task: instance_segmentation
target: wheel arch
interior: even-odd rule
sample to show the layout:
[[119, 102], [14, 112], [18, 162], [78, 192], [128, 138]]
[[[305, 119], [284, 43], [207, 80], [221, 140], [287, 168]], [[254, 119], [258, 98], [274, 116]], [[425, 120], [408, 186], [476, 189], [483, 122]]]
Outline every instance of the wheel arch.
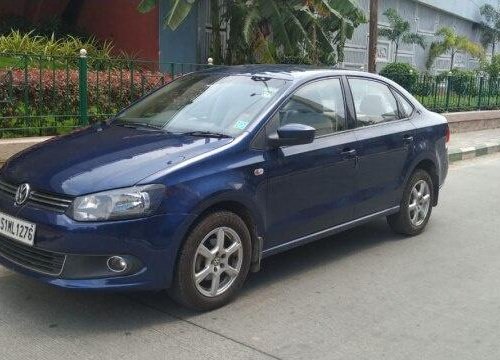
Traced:
[[408, 175], [406, 181], [408, 181], [409, 177], [418, 169], [426, 171], [431, 177], [433, 184], [433, 189], [434, 198], [432, 206], [436, 206], [438, 204], [439, 192], [440, 189], [439, 184], [439, 176], [437, 167], [435, 161], [430, 157], [425, 157], [416, 161], [414, 165]]
[[180, 244], [181, 248], [187, 236], [199, 222], [209, 214], [218, 211], [228, 211], [233, 213], [240, 217], [246, 225], [250, 233], [252, 246], [251, 261], [251, 271], [256, 273], [260, 268], [260, 262], [262, 255], [263, 240], [262, 235], [264, 231], [264, 227], [263, 218], [257, 209], [257, 206], [248, 199], [229, 192], [216, 195], [200, 204], [194, 212], [194, 216], [188, 225]]

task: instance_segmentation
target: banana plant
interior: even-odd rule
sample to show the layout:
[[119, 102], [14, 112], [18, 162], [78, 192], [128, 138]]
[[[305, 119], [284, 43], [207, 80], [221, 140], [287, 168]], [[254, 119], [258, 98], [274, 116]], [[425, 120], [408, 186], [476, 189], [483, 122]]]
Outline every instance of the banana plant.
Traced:
[[[343, 60], [343, 51], [346, 40], [352, 38], [355, 28], [366, 21], [365, 15], [354, 0], [225, 0], [222, 5], [216, 0], [211, 0], [212, 28], [216, 33], [221, 21], [229, 23], [231, 28], [226, 59], [227, 63], [252, 62], [277, 62], [284, 58], [299, 58], [312, 63], [332, 63]], [[164, 21], [164, 25], [174, 30], [184, 21], [197, 0], [171, 0], [171, 8]], [[146, 12], [158, 5], [158, 0], [142, 0], [138, 7], [139, 11]], [[212, 50], [219, 59], [221, 44], [215, 44], [221, 39], [213, 36]]]
[[253, 41], [261, 45], [257, 49], [265, 49], [269, 55], [269, 46], [261, 46], [266, 40], [274, 42], [274, 49], [275, 57], [279, 57], [279, 52], [284, 57], [302, 58], [311, 63], [332, 63], [338, 61], [343, 61], [343, 50], [347, 39], [352, 38], [355, 28], [366, 21], [365, 15], [353, 0], [290, 0], [285, 2], [277, 0], [258, 0], [248, 1], [240, 0], [240, 7], [246, 8], [242, 32], [244, 40], [251, 46]]
[[[164, 19], [164, 26], [168, 27], [172, 30], [176, 30], [181, 23], [186, 19], [190, 12], [192, 8], [197, 2], [197, 0], [171, 0], [171, 5], [170, 9], [168, 13]], [[142, 13], [146, 13], [158, 6], [158, 0], [142, 0], [137, 7], [138, 11]]]

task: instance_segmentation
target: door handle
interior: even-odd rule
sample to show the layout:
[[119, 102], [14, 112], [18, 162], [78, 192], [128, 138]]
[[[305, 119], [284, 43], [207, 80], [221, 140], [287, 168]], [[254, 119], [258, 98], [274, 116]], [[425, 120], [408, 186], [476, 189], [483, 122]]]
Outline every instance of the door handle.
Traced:
[[357, 155], [357, 151], [354, 149], [347, 148], [342, 151], [341, 154], [347, 157], [355, 157]]
[[413, 142], [414, 139], [413, 136], [409, 135], [405, 135], [404, 137], [403, 135], [403, 139], [406, 143], [410, 143]]

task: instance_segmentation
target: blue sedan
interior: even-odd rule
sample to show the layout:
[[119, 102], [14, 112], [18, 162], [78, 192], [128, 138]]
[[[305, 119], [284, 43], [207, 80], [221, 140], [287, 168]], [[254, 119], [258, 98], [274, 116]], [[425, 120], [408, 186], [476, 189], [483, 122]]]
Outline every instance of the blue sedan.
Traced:
[[407, 235], [418, 235], [426, 226], [448, 171], [447, 148], [449, 130], [445, 117], [428, 111], [405, 90], [390, 80], [366, 73], [283, 65], [216, 68], [183, 76], [129, 106], [112, 119], [45, 142], [17, 154], [4, 165], [0, 172], [0, 264], [46, 283], [65, 288], [100, 290], [167, 290], [174, 299], [185, 306], [201, 310], [210, 310], [228, 303], [242, 286], [250, 271], [257, 271], [263, 258], [384, 216], [394, 231]]

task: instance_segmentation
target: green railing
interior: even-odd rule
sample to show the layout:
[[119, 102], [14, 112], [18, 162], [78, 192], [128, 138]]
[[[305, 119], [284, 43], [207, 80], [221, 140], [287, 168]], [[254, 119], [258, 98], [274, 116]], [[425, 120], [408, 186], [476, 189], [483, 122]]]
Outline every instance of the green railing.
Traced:
[[[77, 127], [84, 126], [91, 122], [108, 118], [130, 103], [180, 75], [211, 66], [206, 64], [182, 64], [120, 59], [101, 59], [90, 57], [82, 50], [79, 56], [67, 58], [42, 55], [20, 54], [0, 54], [0, 138], [53, 135], [66, 133]], [[442, 75], [438, 76], [422, 75], [408, 75], [394, 79], [413, 94], [422, 104], [431, 110], [441, 112], [500, 109], [500, 78], [490, 78], [486, 76]]]
[[193, 64], [161, 63], [149, 61], [114, 59], [100, 59], [89, 57], [83, 49], [78, 57], [68, 58], [41, 55], [21, 54], [0, 54], [0, 138], [53, 135], [67, 133], [73, 129], [97, 120], [108, 118], [130, 103], [180, 75], [208, 67], [208, 64]]
[[478, 74], [473, 76], [457, 75], [445, 75], [436, 76], [424, 75], [413, 75], [396, 77], [394, 80], [403, 86], [419, 100], [424, 106], [430, 110], [438, 112], [449, 112], [500, 109], [500, 78], [491, 78], [485, 75]]

